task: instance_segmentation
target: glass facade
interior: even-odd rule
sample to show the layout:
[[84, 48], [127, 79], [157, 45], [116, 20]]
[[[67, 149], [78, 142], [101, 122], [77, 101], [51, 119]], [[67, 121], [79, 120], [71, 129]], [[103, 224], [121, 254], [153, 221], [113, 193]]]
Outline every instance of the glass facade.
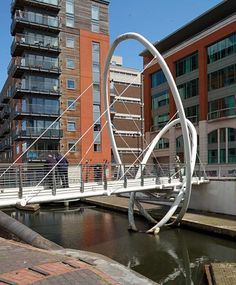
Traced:
[[165, 76], [162, 70], [160, 70], [152, 74], [151, 75], [151, 88], [154, 88], [160, 85], [161, 84], [165, 83], [167, 81]]
[[210, 91], [225, 87], [229, 86], [236, 83], [236, 64], [234, 64], [229, 66], [211, 73], [209, 74], [208, 75], [208, 91]]
[[235, 53], [236, 53], [236, 33], [233, 33], [227, 37], [211, 45], [207, 48], [208, 62], [208, 63], [212, 63], [219, 60], [224, 58]]
[[198, 53], [195, 53], [191, 55], [184, 58], [180, 60], [176, 61], [176, 75], [177, 77], [183, 75], [192, 71], [198, 68]]
[[192, 80], [183, 84], [178, 85], [177, 87], [180, 95], [182, 99], [187, 99], [196, 96], [200, 95], [199, 94], [199, 82], [198, 78], [193, 80]]

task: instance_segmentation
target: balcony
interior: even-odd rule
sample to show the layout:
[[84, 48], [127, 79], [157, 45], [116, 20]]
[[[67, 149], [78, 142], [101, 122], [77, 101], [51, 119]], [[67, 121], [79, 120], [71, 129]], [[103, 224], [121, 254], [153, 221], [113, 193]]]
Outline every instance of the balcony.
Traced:
[[0, 113], [0, 119], [4, 120], [2, 119], [8, 119], [10, 115], [10, 109], [9, 105], [5, 105], [3, 109]]
[[17, 9], [25, 9], [23, 8], [27, 5], [28, 6], [39, 8], [50, 11], [54, 11], [58, 13], [60, 11], [61, 7], [60, 1], [58, 0], [13, 0], [11, 4], [11, 13], [13, 14], [16, 10]]
[[21, 56], [22, 54], [25, 50], [36, 51], [58, 54], [60, 53], [58, 38], [56, 36], [55, 38], [47, 36], [36, 34], [34, 35], [36, 36], [32, 36], [21, 34], [16, 34], [13, 40], [11, 47], [11, 52], [12, 56]]
[[39, 117], [56, 118], [60, 115], [60, 111], [58, 107], [54, 106], [43, 105], [37, 104], [30, 104], [26, 105], [16, 105], [12, 115], [14, 119], [21, 119], [24, 117]]
[[10, 121], [8, 120], [6, 121], [2, 124], [2, 125], [0, 129], [0, 138], [3, 138], [5, 135], [10, 133]]
[[[28, 128], [24, 130], [16, 130], [13, 135], [13, 139], [15, 140], [34, 139], [38, 138], [46, 129], [36, 128]], [[59, 140], [61, 139], [63, 135], [63, 131], [60, 129], [49, 129], [42, 135], [41, 139]]]
[[58, 59], [54, 59], [49, 61], [45, 60], [37, 60], [36, 57], [31, 58], [29, 57], [23, 58], [19, 57], [14, 57], [16, 58], [13, 58], [8, 67], [8, 74], [15, 78], [21, 78], [25, 71], [36, 72], [41, 72], [59, 75], [61, 71], [58, 65]]
[[46, 160], [49, 154], [55, 153], [58, 151], [54, 150], [55, 151], [51, 150], [52, 151], [46, 150], [30, 150], [25, 154], [23, 156], [23, 161], [26, 162], [41, 162]]
[[20, 10], [16, 10], [13, 19], [11, 26], [11, 32], [12, 36], [15, 36], [17, 32], [18, 33], [22, 33], [25, 28], [39, 29], [45, 31], [57, 33], [61, 32], [60, 31], [59, 18], [33, 12], [29, 12]]
[[212, 120], [223, 119], [227, 117], [232, 117], [236, 115], [236, 108], [234, 107], [232, 108], [226, 108], [218, 110], [208, 113], [208, 120]]
[[35, 82], [24, 80], [22, 80], [22, 82], [17, 83], [14, 87], [12, 91], [12, 97], [15, 99], [21, 99], [23, 96], [28, 95], [41, 95], [57, 97], [61, 96], [61, 93], [59, 87], [56, 85], [48, 84], [39, 82]]

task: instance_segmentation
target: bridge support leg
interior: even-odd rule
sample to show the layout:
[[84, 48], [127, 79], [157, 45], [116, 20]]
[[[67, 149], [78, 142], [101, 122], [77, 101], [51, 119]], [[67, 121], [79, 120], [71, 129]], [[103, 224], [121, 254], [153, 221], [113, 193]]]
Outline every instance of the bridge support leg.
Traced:
[[135, 224], [134, 217], [134, 211], [133, 213], [134, 208], [135, 196], [136, 195], [135, 192], [131, 192], [130, 195], [128, 209], [128, 217], [129, 225], [128, 229], [132, 231], [138, 231]]
[[19, 185], [19, 190], [18, 195], [19, 199], [22, 199], [23, 195], [23, 180], [22, 173], [22, 169], [21, 164], [18, 169], [18, 173]]

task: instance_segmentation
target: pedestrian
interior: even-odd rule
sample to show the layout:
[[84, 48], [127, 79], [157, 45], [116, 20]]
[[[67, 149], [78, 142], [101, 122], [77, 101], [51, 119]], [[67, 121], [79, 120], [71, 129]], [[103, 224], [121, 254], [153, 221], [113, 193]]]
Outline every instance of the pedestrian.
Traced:
[[56, 160], [52, 155], [53, 154], [48, 154], [46, 161], [45, 168], [45, 175], [47, 175], [46, 181], [46, 185], [50, 187], [49, 188], [53, 189], [53, 175], [55, 172], [56, 171], [52, 170], [54, 166], [55, 166], [57, 161]]
[[62, 186], [63, 188], [67, 188], [69, 187], [68, 178], [68, 162], [66, 158], [60, 154], [58, 153], [56, 157], [57, 165], [58, 172], [59, 176], [60, 181], [61, 179]]
[[180, 159], [178, 155], [176, 155], [175, 158], [175, 177], [180, 179], [181, 180], [182, 180], [182, 176], [180, 164], [181, 163]]

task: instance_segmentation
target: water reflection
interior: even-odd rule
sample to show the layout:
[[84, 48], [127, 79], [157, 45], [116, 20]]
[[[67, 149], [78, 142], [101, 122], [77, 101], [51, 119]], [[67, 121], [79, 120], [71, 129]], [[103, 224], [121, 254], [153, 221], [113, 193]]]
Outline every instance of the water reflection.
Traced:
[[[76, 207], [64, 208], [50, 208], [42, 209], [35, 213], [30, 213], [18, 211], [9, 212], [22, 222], [49, 239], [65, 247], [91, 251], [103, 254], [127, 266], [161, 284], [174, 285], [191, 284], [203, 284], [203, 265], [211, 261], [219, 261], [236, 262], [236, 246], [234, 242], [221, 239], [198, 233], [180, 229], [162, 229], [158, 236], [148, 235], [144, 233], [131, 233], [127, 231], [127, 227], [128, 223], [126, 215], [93, 208], [87, 208], [82, 205], [76, 205]], [[147, 225], [141, 219], [137, 221], [137, 226], [145, 231]]]

